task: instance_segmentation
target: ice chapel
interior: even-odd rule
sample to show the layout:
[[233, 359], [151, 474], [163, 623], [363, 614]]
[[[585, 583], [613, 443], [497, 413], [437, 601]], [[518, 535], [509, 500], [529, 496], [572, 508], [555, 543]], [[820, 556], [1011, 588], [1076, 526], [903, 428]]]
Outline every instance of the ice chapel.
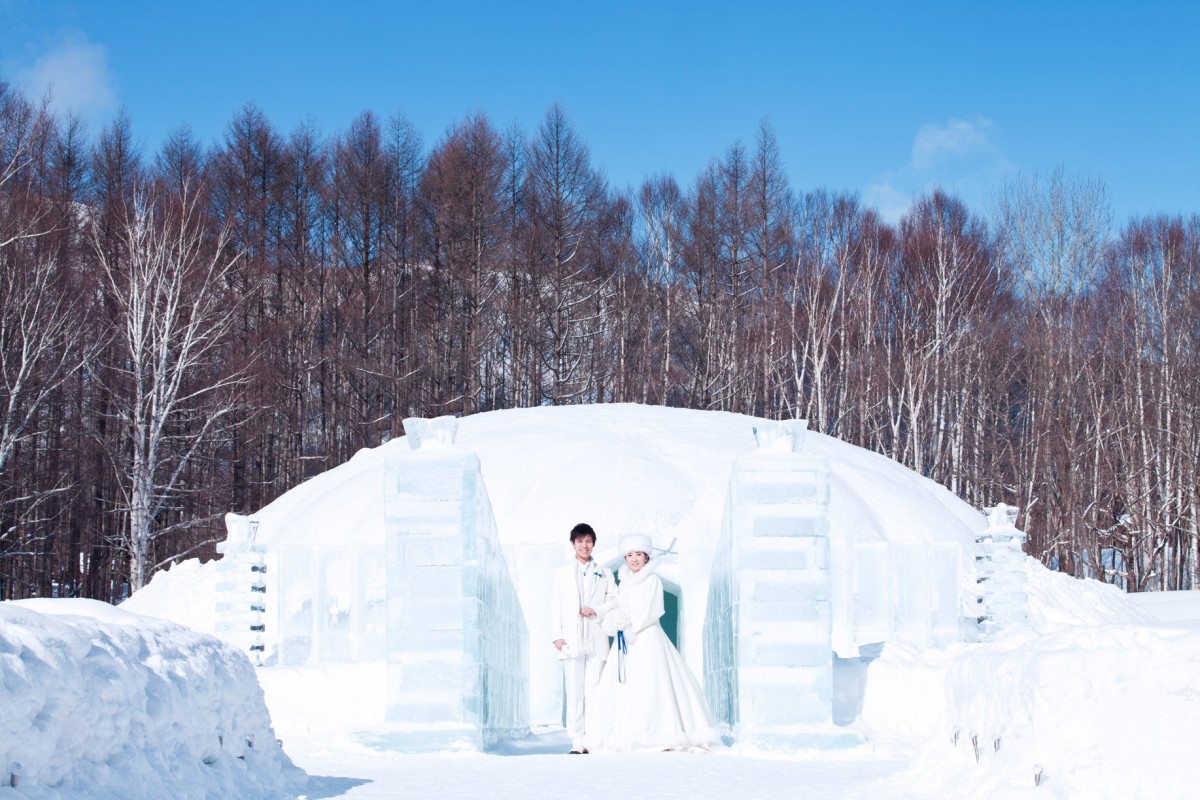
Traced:
[[975, 635], [979, 621], [979, 540], [989, 521], [943, 488], [888, 459], [809, 430], [803, 420], [777, 422], [736, 414], [629, 405], [591, 405], [498, 411], [466, 418], [405, 419], [406, 436], [371, 449], [293, 489], [253, 515], [228, 517], [229, 536], [216, 563], [219, 634], [241, 644], [259, 664], [301, 668], [365, 661], [380, 663], [376, 723], [365, 727], [362, 738], [375, 746], [405, 750], [482, 749], [561, 719], [561, 671], [547, 640], [550, 572], [570, 556], [568, 531], [585, 520], [599, 533], [595, 558], [615, 567], [617, 539], [628, 531], [652, 536], [668, 596], [664, 626], [704, 686], [715, 716], [728, 739], [770, 748], [844, 747], [858, 742], [833, 702], [839, 671], [867, 659], [889, 640], [937, 645]]

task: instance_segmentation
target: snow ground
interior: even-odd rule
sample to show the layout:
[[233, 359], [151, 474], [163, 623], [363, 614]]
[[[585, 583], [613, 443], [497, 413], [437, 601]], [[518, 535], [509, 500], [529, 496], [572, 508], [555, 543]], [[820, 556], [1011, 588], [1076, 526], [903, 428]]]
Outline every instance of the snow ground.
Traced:
[[685, 798], [699, 800], [739, 798], [829, 800], [869, 797], [879, 800], [919, 800], [905, 787], [888, 785], [888, 780], [907, 764], [903, 758], [881, 758], [868, 753], [832, 758], [764, 758], [723, 753], [707, 754], [682, 753], [564, 756], [568, 743], [562, 731], [546, 731], [502, 754], [460, 754], [414, 755], [382, 754], [358, 748], [347, 742], [326, 742], [306, 738], [287, 748], [310, 772], [306, 798], [344, 798], [348, 800], [390, 800], [394, 798], [442, 798], [446, 800], [465, 800], [486, 796], [491, 800], [521, 800], [571, 794], [586, 785], [587, 796]]
[[[907, 647], [889, 648], [865, 665], [866, 691], [857, 727], [869, 743], [852, 751], [791, 756], [726, 749], [705, 753], [566, 756], [567, 742], [561, 729], [548, 728], [498, 754], [446, 753], [429, 756], [380, 753], [363, 746], [338, 725], [335, 707], [313, 717], [286, 700], [304, 680], [296, 671], [259, 670], [286, 752], [310, 774], [306, 797], [354, 800], [474, 798], [485, 792], [490, 800], [518, 800], [586, 783], [597, 792], [699, 800], [817, 798], [833, 800], [1065, 798], [1087, 800], [1110, 797], [1179, 800], [1196, 797], [1189, 753], [1200, 736], [1200, 592], [1172, 593], [1132, 603], [1111, 587], [1051, 573], [1030, 562], [1031, 594], [1054, 605], [1031, 608], [1031, 628], [994, 643], [962, 644], [934, 651]], [[358, 687], [380, 678], [358, 665], [359, 682], [345, 672], [324, 672], [324, 680]], [[329, 729], [321, 731], [319, 718], [333, 720]]]
[[[1122, 606], [1110, 588], [1035, 570], [1037, 596], [1076, 595], [1056, 608], [1056, 621], [994, 643], [958, 645], [935, 651], [893, 647], [865, 666], [870, 679], [857, 725], [869, 743], [852, 751], [788, 756], [723, 749], [708, 753], [567, 756], [562, 729], [544, 728], [496, 753], [397, 754], [372, 750], [355, 740], [334, 700], [372, 681], [373, 664], [327, 668], [315, 681], [301, 669], [263, 668], [256, 673], [284, 751], [308, 777], [294, 775], [285, 757], [271, 762], [212, 752], [212, 733], [223, 720], [231, 729], [268, 724], [250, 665], [216, 640], [174, 625], [86, 601], [32, 601], [0, 604], [0, 664], [3, 668], [0, 744], [6, 767], [19, 758], [28, 759], [17, 786], [0, 785], [2, 798], [264, 798], [422, 798], [514, 800], [576, 790], [582, 781], [591, 791], [699, 800], [742, 798], [910, 798], [1194, 798], [1190, 754], [1200, 730], [1200, 593], [1179, 593], [1125, 605], [1130, 617], [1139, 605], [1164, 612], [1162, 618], [1089, 623], [1077, 615], [1111, 616]], [[30, 756], [51, 766], [37, 781]], [[969, 741], [972, 731], [981, 745], [979, 762]], [[122, 666], [121, 649], [136, 656]]]

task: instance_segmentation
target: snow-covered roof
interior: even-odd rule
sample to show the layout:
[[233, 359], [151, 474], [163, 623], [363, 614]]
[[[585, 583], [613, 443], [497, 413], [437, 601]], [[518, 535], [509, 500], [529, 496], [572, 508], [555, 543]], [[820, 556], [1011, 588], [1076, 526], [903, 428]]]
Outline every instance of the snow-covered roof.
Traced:
[[[720, 533], [730, 468], [735, 458], [756, 450], [755, 430], [767, 421], [739, 414], [624, 404], [531, 408], [484, 413], [459, 420], [457, 446], [475, 451], [480, 460], [501, 541], [504, 545], [561, 543], [574, 523], [587, 520], [597, 530], [601, 554], [624, 532], [649, 533], [660, 546], [677, 539], [680, 544], [714, 542]], [[972, 542], [974, 533], [986, 526], [982, 515], [939, 485], [882, 456], [811, 431], [804, 437], [803, 454], [828, 457], [832, 473], [831, 536], [857, 542]], [[404, 437], [358, 452], [352, 459], [294, 488], [253, 515], [260, 523], [256, 540], [266, 544], [363, 544], [384, 542], [383, 486], [385, 460], [415, 457]]]

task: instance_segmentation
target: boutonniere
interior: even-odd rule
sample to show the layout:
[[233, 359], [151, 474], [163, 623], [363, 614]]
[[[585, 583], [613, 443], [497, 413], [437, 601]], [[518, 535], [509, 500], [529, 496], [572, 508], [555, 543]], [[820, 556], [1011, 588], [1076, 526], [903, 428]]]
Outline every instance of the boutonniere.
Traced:
[[603, 573], [599, 571], [593, 571], [593, 576], [601, 578], [605, 577]]

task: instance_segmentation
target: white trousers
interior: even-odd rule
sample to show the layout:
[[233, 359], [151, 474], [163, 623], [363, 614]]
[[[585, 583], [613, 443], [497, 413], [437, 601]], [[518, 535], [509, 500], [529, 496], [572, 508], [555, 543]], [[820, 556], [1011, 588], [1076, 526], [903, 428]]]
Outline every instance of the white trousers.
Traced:
[[563, 660], [565, 684], [565, 726], [572, 743], [572, 749], [582, 749], [585, 745], [585, 714], [586, 704], [593, 695], [598, 684], [605, 660], [588, 655], [575, 658]]

